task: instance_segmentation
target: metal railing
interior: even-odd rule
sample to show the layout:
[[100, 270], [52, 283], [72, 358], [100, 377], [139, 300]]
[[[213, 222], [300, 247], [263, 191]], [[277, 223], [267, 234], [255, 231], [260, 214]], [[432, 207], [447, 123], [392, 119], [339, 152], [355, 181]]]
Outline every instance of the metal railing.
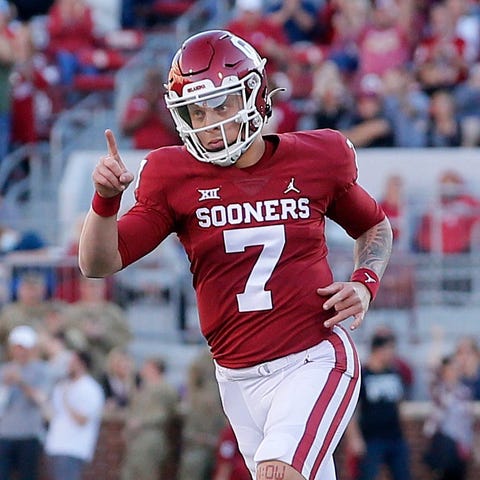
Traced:
[[[36, 193], [40, 189], [42, 180], [44, 180], [46, 174], [46, 170], [49, 170], [48, 153], [48, 144], [44, 142], [25, 144], [12, 152], [4, 158], [0, 164], [0, 190], [5, 198], [13, 201], [17, 201], [28, 192]], [[25, 168], [22, 178], [16, 178], [16, 172]]]
[[[457, 305], [465, 307], [480, 307], [480, 254], [476, 252], [462, 254], [441, 256], [428, 254], [410, 253], [394, 254], [382, 280], [382, 286], [373, 308], [400, 309], [413, 309], [420, 306]], [[172, 282], [168, 277], [177, 277], [189, 275], [187, 264], [174, 274], [171, 266], [181, 264], [176, 258], [177, 253], [168, 245], [162, 255], [162, 261], [154, 265], [146, 261], [131, 265], [127, 276], [123, 273], [118, 276], [118, 280], [126, 285], [132, 283], [140, 294], [144, 285], [146, 293], [153, 284], [152, 278], [161, 279], [162, 285]], [[3, 257], [2, 264], [10, 270], [22, 267], [47, 267], [53, 269], [67, 265], [76, 265], [76, 257], [65, 257], [60, 248], [52, 247], [49, 251], [36, 254], [32, 252]], [[351, 251], [334, 250], [329, 253], [329, 261], [334, 271], [335, 277], [340, 280], [345, 279], [345, 272], [351, 271]]]
[[[212, 3], [210, 0], [198, 2], [175, 22], [173, 30], [162, 32], [154, 32], [147, 34], [144, 47], [135, 55], [115, 75], [115, 92], [93, 92], [71, 109], [61, 113], [52, 127], [49, 140], [50, 171], [47, 180], [52, 198], [56, 199], [66, 163], [70, 154], [76, 150], [87, 150], [104, 148], [105, 141], [103, 135], [105, 128], [115, 128], [119, 147], [129, 144], [129, 139], [121, 135], [118, 126], [127, 101], [141, 82], [146, 68], [157, 66], [167, 72], [172, 57], [179, 44], [181, 35], [192, 33], [196, 29], [209, 28], [209, 26], [221, 26], [227, 17], [229, 8], [227, 0]], [[59, 232], [49, 233], [49, 237], [59, 239]], [[25, 189], [32, 188], [31, 181], [25, 184]], [[54, 212], [56, 208], [52, 203], [49, 212]]]

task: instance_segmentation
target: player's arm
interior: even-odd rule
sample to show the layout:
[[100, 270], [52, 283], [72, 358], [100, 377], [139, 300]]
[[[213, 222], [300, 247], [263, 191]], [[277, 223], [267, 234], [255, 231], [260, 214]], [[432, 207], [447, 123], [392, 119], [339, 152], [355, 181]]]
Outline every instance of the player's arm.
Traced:
[[79, 245], [79, 267], [84, 275], [90, 277], [104, 277], [114, 273], [122, 268], [122, 262], [118, 247], [118, 238], [117, 215], [121, 194], [133, 180], [133, 174], [127, 170], [120, 157], [113, 132], [108, 129], [105, 133], [108, 150], [107, 155], [103, 156], [95, 168], [92, 177], [95, 188], [95, 196], [93, 205], [86, 217], [81, 233]]
[[[328, 297], [323, 306], [326, 310], [333, 309], [335, 314], [325, 322], [325, 326], [331, 327], [353, 315], [354, 320], [350, 328], [355, 329], [360, 325], [379, 286], [380, 280], [387, 266], [391, 253], [393, 237], [391, 226], [383, 211], [373, 197], [355, 181], [349, 185], [341, 182], [341, 177], [339, 184], [344, 187], [328, 207], [327, 216], [344, 228], [349, 235], [355, 239], [353, 272], [350, 281], [333, 283], [316, 291], [319, 295]], [[347, 171], [355, 180], [356, 172], [355, 151], [351, 142], [340, 137], [339, 145], [343, 150], [345, 162], [342, 172]]]
[[325, 322], [325, 326], [330, 327], [353, 315], [354, 321], [350, 327], [353, 330], [360, 326], [373, 298], [373, 293], [378, 289], [381, 278], [386, 268], [391, 254], [393, 237], [392, 230], [388, 220], [385, 216], [381, 221], [368, 229], [356, 239], [354, 249], [354, 273], [350, 282], [335, 282], [328, 286], [317, 290], [318, 295], [331, 295], [323, 305], [326, 310], [333, 308], [337, 313]]
[[392, 229], [386, 216], [384, 219], [372, 227], [356, 239], [354, 246], [354, 256], [355, 270], [363, 268], [371, 270], [381, 279], [385, 271], [391, 254], [393, 237]]

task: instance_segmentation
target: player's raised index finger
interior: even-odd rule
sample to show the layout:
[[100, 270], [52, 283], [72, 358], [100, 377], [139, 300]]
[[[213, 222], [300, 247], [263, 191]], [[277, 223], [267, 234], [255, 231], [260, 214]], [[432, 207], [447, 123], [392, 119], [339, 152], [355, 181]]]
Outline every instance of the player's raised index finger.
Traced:
[[116, 159], [119, 160], [120, 158], [117, 145], [114, 134], [113, 133], [110, 129], [105, 130], [105, 135], [107, 143], [108, 153]]

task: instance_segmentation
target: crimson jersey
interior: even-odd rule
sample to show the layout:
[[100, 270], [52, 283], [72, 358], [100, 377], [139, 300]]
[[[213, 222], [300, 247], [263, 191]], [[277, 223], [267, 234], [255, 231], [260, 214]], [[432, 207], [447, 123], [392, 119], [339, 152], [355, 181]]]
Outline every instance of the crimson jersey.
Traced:
[[327, 261], [327, 247], [324, 234], [325, 218], [330, 217], [355, 238], [383, 219], [384, 214], [374, 199], [356, 183], [357, 171], [354, 147], [344, 136], [332, 129], [264, 136], [270, 151], [256, 164], [248, 168], [222, 167], [194, 160], [184, 147], [164, 147], [150, 153], [141, 166], [136, 191], [136, 204], [119, 221], [119, 248], [124, 267], [152, 250], [171, 232], [176, 232], [190, 259], [202, 330], [218, 363], [228, 368], [241, 368], [303, 350], [318, 343], [329, 336], [330, 332], [322, 323], [334, 313], [322, 310], [324, 299], [317, 295], [316, 289], [332, 282], [332, 273]]

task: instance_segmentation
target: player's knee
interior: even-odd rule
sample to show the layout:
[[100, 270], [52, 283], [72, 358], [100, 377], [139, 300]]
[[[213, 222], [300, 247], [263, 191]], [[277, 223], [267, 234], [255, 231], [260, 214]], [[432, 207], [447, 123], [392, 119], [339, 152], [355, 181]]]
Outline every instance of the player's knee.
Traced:
[[270, 460], [259, 463], [257, 467], [256, 480], [305, 480], [303, 476], [296, 470], [292, 466], [280, 461], [274, 460]]

